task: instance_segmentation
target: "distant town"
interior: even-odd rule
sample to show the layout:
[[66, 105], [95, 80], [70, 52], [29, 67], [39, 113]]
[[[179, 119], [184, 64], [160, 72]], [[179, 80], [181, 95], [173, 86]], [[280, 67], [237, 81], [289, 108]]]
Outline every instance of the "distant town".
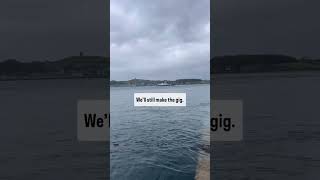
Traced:
[[[82, 52], [77, 56], [72, 56], [54, 61], [44, 61], [22, 62], [15, 59], [10, 59], [0, 62], [0, 80], [25, 80], [48, 79], [89, 78], [104, 78], [107, 80], [110, 76], [110, 60], [108, 57], [96, 56], [85, 56]], [[234, 56], [218, 56], [211, 59], [210, 68], [211, 74], [240, 73], [253, 73], [276, 72], [301, 71], [320, 71], [320, 59], [301, 58], [301, 59], [283, 55], [236, 55]], [[180, 79], [172, 81], [167, 80], [156, 80], [134, 79], [126, 81], [110, 81], [111, 86], [148, 86], [161, 85], [159, 86], [190, 84], [198, 84], [209, 83], [209, 80], [193, 79]]]
[[110, 86], [168, 86], [183, 85], [202, 84], [209, 84], [210, 82], [210, 80], [195, 79], [186, 79], [168, 80], [154, 80], [136, 79], [137, 78], [126, 81], [116, 81], [114, 80], [110, 81]]

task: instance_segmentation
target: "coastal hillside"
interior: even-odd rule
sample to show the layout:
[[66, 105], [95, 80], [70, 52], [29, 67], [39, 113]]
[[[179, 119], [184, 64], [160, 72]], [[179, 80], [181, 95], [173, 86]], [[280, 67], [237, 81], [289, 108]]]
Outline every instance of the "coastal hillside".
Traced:
[[53, 61], [42, 61], [22, 62], [15, 59], [11, 59], [0, 62], [0, 80], [25, 79], [33, 79], [66, 78], [109, 78], [109, 58], [105, 57], [97, 56], [85, 56], [81, 55], [79, 56], [72, 56], [64, 58], [59, 60]]
[[186, 79], [168, 80], [154, 80], [136, 79], [137, 78], [126, 81], [118, 81], [114, 80], [110, 81], [110, 85], [113, 86], [155, 86], [159, 85], [164, 84], [168, 86], [177, 85], [181, 85], [200, 84], [209, 84], [210, 82], [209, 80], [195, 79]]
[[292, 71], [301, 71], [320, 70], [320, 60], [316, 59], [310, 59], [306, 58], [296, 59], [298, 58], [282, 55], [236, 55], [232, 56], [218, 56], [211, 59], [211, 74], [220, 73], [245, 73], [268, 72]]

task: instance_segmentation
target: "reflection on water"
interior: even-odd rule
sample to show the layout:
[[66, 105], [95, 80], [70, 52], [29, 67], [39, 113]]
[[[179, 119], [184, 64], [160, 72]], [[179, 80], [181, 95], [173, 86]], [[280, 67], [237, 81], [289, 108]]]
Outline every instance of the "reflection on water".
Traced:
[[[111, 152], [110, 156], [111, 160], [111, 180], [150, 180], [163, 179], [168, 180], [172, 179], [177, 180], [183, 180], [194, 179], [198, 160], [199, 150], [202, 144], [201, 138], [203, 129], [209, 128], [209, 85], [192, 85], [188, 86], [152, 87], [111, 87]], [[135, 92], [187, 92], [187, 107], [133, 107], [133, 96]]]

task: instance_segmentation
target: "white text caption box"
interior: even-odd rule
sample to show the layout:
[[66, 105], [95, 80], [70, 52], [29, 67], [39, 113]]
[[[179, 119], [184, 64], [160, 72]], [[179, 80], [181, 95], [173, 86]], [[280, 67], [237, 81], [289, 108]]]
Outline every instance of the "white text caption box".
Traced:
[[148, 107], [155, 106], [186, 106], [186, 93], [135, 93], [134, 96], [134, 106], [150, 106]]

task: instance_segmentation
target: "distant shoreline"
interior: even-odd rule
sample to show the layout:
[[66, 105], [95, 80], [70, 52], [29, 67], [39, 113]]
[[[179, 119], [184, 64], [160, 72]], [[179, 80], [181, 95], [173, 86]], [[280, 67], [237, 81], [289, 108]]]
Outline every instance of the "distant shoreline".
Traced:
[[238, 55], [234, 55], [218, 56], [211, 59], [210, 70], [211, 68], [211, 73], [245, 73], [274, 72], [302, 71], [320, 71], [320, 59], [300, 58], [285, 55], [267, 54], [262, 54], [250, 55], [240, 54]]
[[[227, 79], [230, 78], [235, 79], [240, 78], [238, 79], [248, 78], [269, 77], [284, 77], [288, 78], [303, 77], [311, 77], [320, 76], [320, 71], [284, 71], [280, 72], [267, 72], [245, 73], [218, 73], [210, 74], [212, 80], [219, 78]], [[91, 76], [83, 77], [85, 76], [78, 77], [80, 76], [65, 76], [61, 77], [17, 77], [1, 78], [0, 76], [0, 82], [3, 81], [21, 81], [42, 80], [46, 80], [73, 79], [104, 79], [108, 80], [108, 77], [95, 76], [89, 77]], [[110, 80], [110, 86], [117, 87], [126, 87], [126, 86], [130, 87], [130, 85], [113, 85]], [[203, 83], [193, 83], [196, 84], [208, 84], [211, 82], [208, 80], [204, 80], [207, 82]], [[163, 80], [156, 80], [159, 82], [163, 82]], [[128, 82], [126, 81], [121, 81], [124, 82]], [[189, 84], [185, 84], [183, 85], [187, 85]], [[182, 85], [184, 84], [179, 84]], [[157, 85], [152, 85], [155, 86]]]
[[35, 78], [13, 78], [1, 79], [0, 77], [0, 82], [3, 81], [27, 81], [44, 80], [60, 80], [67, 79], [65, 80], [70, 79], [106, 79], [107, 81], [107, 77], [37, 77]]
[[134, 87], [138, 87], [136, 88], [141, 87], [159, 87], [159, 88], [163, 87], [161, 88], [166, 87], [168, 88], [173, 87], [187, 86], [198, 85], [211, 85], [208, 83], [204, 84], [189, 84], [181, 85], [167, 86], [158, 86], [154, 85], [142, 86], [118, 86], [110, 85], [110, 87], [117, 88], [122, 88], [122, 87], [126, 88], [129, 87], [127, 88], [132, 87], [132, 88]]
[[271, 77], [277, 78], [281, 77], [286, 78], [305, 77], [309, 77], [320, 76], [320, 71], [282, 71], [280, 72], [272, 72], [246, 73], [227, 73], [211, 74], [211, 80], [218, 79], [216, 78], [221, 78], [226, 79], [231, 78], [235, 79], [240, 78], [238, 79], [251, 78], [266, 77], [273, 78]]
[[152, 86], [158, 86], [162, 87], [167, 86], [185, 85], [200, 84], [210, 84], [210, 80], [194, 79], [188, 78], [190, 79], [186, 79], [168, 80], [155, 80], [139, 79], [135, 79], [137, 78], [129, 80], [123, 81], [110, 80], [110, 86], [121, 87], [127, 87]]

